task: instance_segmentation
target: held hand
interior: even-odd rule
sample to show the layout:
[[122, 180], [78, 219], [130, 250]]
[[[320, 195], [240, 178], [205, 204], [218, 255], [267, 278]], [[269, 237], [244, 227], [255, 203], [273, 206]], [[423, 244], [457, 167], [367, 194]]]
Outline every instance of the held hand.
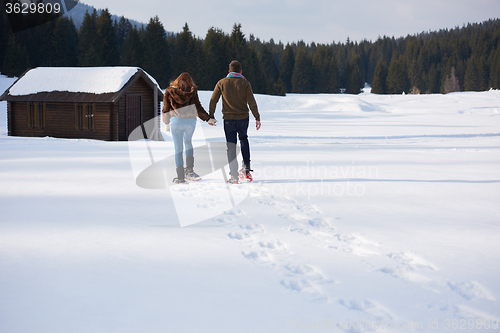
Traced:
[[208, 120], [208, 124], [212, 126], [216, 126], [217, 120], [214, 118], [212, 118]]
[[261, 127], [261, 122], [260, 121], [256, 121], [256, 130], [259, 130]]

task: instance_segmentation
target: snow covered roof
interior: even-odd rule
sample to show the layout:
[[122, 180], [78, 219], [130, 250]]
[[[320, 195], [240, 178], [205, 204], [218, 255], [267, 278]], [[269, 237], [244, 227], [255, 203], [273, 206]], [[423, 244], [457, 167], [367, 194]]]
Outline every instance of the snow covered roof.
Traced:
[[141, 68], [135, 67], [39, 67], [29, 71], [16, 82], [10, 89], [10, 95], [17, 96], [35, 94], [41, 92], [64, 91], [70, 92], [91, 93], [98, 94], [118, 92], [137, 72]]
[[2, 97], [10, 99], [21, 96], [47, 94], [54, 96], [56, 92], [60, 93], [81, 94], [115, 94], [122, 90], [127, 83], [138, 73], [150, 80], [153, 85], [158, 85], [155, 79], [138, 67], [38, 67], [25, 72], [5, 93]]

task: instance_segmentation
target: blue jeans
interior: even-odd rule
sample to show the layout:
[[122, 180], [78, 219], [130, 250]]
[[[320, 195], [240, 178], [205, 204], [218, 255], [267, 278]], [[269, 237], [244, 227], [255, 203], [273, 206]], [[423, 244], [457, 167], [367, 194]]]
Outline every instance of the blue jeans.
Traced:
[[170, 127], [174, 143], [176, 168], [182, 167], [184, 166], [183, 159], [183, 146], [185, 146], [186, 152], [186, 156], [191, 157], [193, 156], [193, 152], [192, 137], [194, 133], [196, 125], [196, 120], [192, 119], [172, 117], [170, 123]]
[[250, 166], [250, 151], [248, 137], [247, 133], [249, 124], [249, 118], [241, 120], [231, 120], [233, 119], [224, 120], [224, 129], [226, 138], [227, 150], [227, 154], [230, 170], [230, 176], [238, 176], [238, 163], [236, 159], [236, 153], [237, 137], [240, 141], [241, 149], [243, 160], [243, 164]]

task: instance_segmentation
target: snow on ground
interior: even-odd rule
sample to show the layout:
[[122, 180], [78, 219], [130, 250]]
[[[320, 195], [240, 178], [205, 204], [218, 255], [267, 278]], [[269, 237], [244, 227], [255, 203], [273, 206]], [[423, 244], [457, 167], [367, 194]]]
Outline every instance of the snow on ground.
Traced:
[[[136, 187], [126, 142], [10, 137], [6, 136], [6, 102], [0, 103], [0, 210], [0, 332], [280, 332], [323, 331], [352, 332], [450, 332], [461, 326], [473, 332], [494, 331], [500, 317], [500, 217], [500, 91], [413, 96], [345, 95], [293, 95], [285, 97], [257, 96], [263, 125], [257, 133], [252, 120], [250, 134], [255, 183], [236, 185], [246, 190], [246, 197], [234, 208], [202, 222], [181, 229], [169, 190], [148, 190]], [[199, 126], [196, 130], [210, 140], [224, 138], [221, 124], [217, 127]], [[209, 177], [198, 183], [176, 190], [193, 197], [192, 189], [209, 187], [217, 181]], [[151, 142], [151, 147], [172, 155], [171, 140], [161, 143]], [[216, 198], [208, 192], [204, 208], [210, 209]], [[203, 105], [208, 106], [210, 91], [199, 94]], [[1, 78], [1, 89], [9, 87], [9, 79]]]

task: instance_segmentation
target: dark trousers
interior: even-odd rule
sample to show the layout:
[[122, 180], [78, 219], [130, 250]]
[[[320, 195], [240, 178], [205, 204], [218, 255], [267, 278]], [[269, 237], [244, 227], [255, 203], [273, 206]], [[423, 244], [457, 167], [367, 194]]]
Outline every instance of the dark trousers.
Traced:
[[239, 138], [241, 147], [241, 151], [243, 159], [243, 164], [250, 166], [250, 151], [247, 132], [249, 124], [249, 118], [241, 120], [224, 120], [224, 129], [226, 138], [227, 150], [227, 154], [230, 170], [230, 176], [238, 176], [238, 163], [236, 158], [236, 154], [237, 138]]

